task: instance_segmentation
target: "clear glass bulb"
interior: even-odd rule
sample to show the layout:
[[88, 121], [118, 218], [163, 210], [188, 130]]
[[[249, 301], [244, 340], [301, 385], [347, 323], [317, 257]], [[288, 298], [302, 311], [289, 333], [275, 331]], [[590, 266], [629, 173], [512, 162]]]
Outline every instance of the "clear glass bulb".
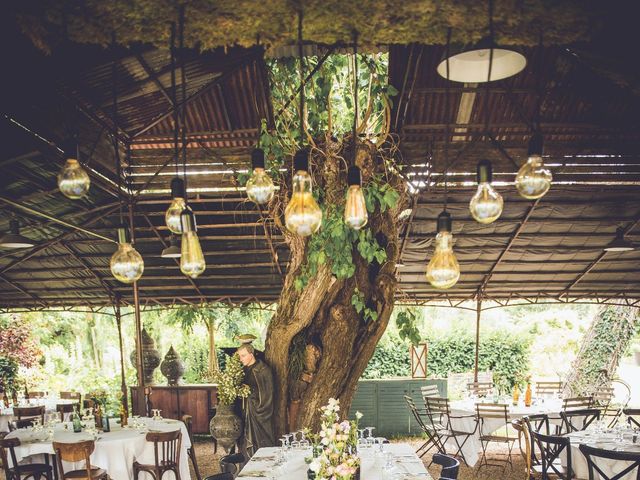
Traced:
[[254, 168], [252, 176], [249, 179], [246, 184], [246, 189], [249, 199], [258, 204], [264, 204], [269, 202], [273, 197], [275, 189], [273, 181], [263, 168]]
[[322, 220], [322, 211], [313, 197], [311, 186], [311, 178], [307, 171], [302, 170], [298, 170], [293, 178], [292, 193], [291, 199], [285, 210], [285, 222], [289, 231], [303, 237], [308, 236], [316, 232], [320, 227]]
[[460, 276], [460, 267], [453, 251], [453, 237], [451, 233], [445, 231], [437, 234], [435, 241], [435, 252], [428, 265], [427, 270], [427, 279], [432, 286], [439, 289], [448, 289], [456, 284]]
[[545, 195], [551, 186], [552, 178], [552, 173], [544, 166], [541, 155], [533, 155], [528, 158], [527, 163], [520, 168], [516, 176], [515, 184], [518, 191], [522, 197], [529, 199], [537, 199]]
[[474, 219], [480, 223], [486, 224], [491, 223], [499, 218], [503, 209], [503, 197], [493, 188], [491, 184], [485, 182], [478, 185], [477, 191], [470, 201], [469, 209]]
[[346, 224], [355, 230], [359, 230], [367, 224], [368, 216], [364, 196], [361, 187], [358, 185], [352, 185], [348, 188], [346, 200], [344, 219]]
[[[182, 234], [182, 227], [181, 214], [185, 208], [186, 204], [184, 197], [174, 197], [172, 201], [165, 214], [165, 220], [166, 224], [170, 231], [176, 234]], [[190, 210], [190, 207], [186, 207], [187, 208]]]
[[142, 276], [144, 269], [144, 261], [141, 255], [135, 249], [131, 243], [119, 243], [117, 251], [112, 256], [110, 262], [110, 268], [113, 275], [120, 282], [128, 284], [135, 282]]
[[77, 159], [68, 158], [65, 163], [57, 178], [60, 191], [67, 197], [71, 199], [79, 199], [86, 195], [90, 187], [90, 178], [86, 171], [82, 168]]
[[182, 234], [181, 245], [180, 270], [183, 274], [192, 278], [196, 278], [206, 270], [206, 264], [197, 233], [193, 229]]

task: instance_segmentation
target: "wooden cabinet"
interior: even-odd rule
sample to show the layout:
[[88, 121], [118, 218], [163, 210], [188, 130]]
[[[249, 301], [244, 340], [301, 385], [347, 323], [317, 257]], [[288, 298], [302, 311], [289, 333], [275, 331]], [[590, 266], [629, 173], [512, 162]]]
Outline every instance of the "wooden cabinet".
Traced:
[[[163, 418], [179, 419], [186, 414], [193, 416], [193, 433], [209, 433], [209, 420], [214, 415], [217, 402], [217, 389], [215, 385], [209, 384], [198, 384], [196, 385], [164, 386], [148, 386], [151, 390], [149, 401], [151, 409], [160, 409]], [[133, 415], [145, 415], [144, 402], [144, 393], [140, 387], [130, 386]]]

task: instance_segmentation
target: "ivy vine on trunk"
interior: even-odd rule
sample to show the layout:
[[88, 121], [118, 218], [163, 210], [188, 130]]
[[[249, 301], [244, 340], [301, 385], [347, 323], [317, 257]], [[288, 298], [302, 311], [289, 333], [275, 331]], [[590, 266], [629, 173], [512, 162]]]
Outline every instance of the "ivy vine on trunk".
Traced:
[[[386, 82], [387, 56], [378, 54], [358, 57], [360, 72], [358, 98], [360, 115], [357, 122], [357, 143], [351, 133], [354, 119], [352, 92], [353, 55], [331, 55], [307, 86], [304, 139], [300, 139], [299, 128], [300, 115], [295, 104], [283, 109], [272, 128], [263, 123], [260, 147], [265, 150], [268, 171], [280, 188], [268, 209], [274, 228], [281, 232], [290, 251], [289, 263], [276, 313], [269, 324], [265, 352], [267, 361], [273, 369], [276, 383], [275, 422], [277, 434], [304, 426], [317, 426], [318, 410], [331, 397], [338, 398], [344, 413], [348, 410], [358, 381], [388, 324], [393, 307], [397, 283], [395, 272], [399, 253], [399, 212], [407, 206], [406, 186], [398, 156], [398, 145], [389, 134], [391, 98], [397, 91]], [[290, 196], [290, 163], [293, 153], [303, 144], [310, 147], [310, 170], [314, 183], [314, 193], [323, 211], [323, 222], [320, 231], [306, 239], [290, 233], [284, 224], [283, 213]], [[347, 188], [347, 168], [354, 164], [360, 167], [369, 222], [360, 230], [353, 230], [344, 222], [344, 207]], [[278, 112], [298, 87], [295, 60], [285, 59], [270, 62], [273, 110]], [[307, 57], [305, 61], [309, 69], [317, 63], [317, 57]]]

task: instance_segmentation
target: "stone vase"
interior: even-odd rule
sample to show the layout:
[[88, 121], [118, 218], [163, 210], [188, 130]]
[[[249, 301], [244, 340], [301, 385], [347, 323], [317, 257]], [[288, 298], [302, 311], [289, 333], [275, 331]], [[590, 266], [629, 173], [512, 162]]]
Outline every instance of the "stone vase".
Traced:
[[[161, 364], [161, 355], [155, 347], [155, 342], [144, 328], [141, 333], [142, 341], [142, 346], [143, 376], [145, 385], [154, 385], [153, 376], [154, 370]], [[137, 348], [134, 349], [130, 357], [131, 362], [136, 369], [137, 367]]]
[[160, 366], [161, 373], [167, 378], [169, 386], [174, 386], [179, 384], [185, 371], [185, 366], [183, 362], [175, 351], [172, 345], [164, 358]]
[[211, 435], [215, 438], [219, 446], [223, 447], [228, 453], [231, 448], [241, 436], [243, 432], [243, 427], [242, 420], [234, 411], [233, 406], [218, 404], [215, 416], [210, 421], [209, 427]]

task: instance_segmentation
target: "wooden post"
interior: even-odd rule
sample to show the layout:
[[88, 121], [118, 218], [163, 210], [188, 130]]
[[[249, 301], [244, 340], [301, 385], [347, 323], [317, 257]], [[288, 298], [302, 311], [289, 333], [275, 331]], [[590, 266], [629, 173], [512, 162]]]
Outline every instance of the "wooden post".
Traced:
[[[136, 280], [133, 284], [133, 289], [134, 311], [136, 335], [136, 364], [138, 385], [137, 406], [136, 411], [141, 412], [145, 411], [145, 402], [143, 393], [145, 385], [144, 383], [143, 366], [142, 335], [141, 336], [142, 324], [140, 312], [139, 293], [139, 288]], [[133, 203], [129, 203], [129, 217], [131, 240], [132, 244], [135, 244], [134, 226]]]
[[474, 374], [474, 382], [477, 383], [478, 381], [479, 359], [480, 330], [481, 312], [482, 301], [480, 295], [478, 295], [477, 299], [476, 314], [477, 312], [476, 321], [476, 340], [475, 351]]
[[121, 403], [124, 410], [124, 415], [128, 417], [128, 395], [126, 382], [124, 358], [125, 356], [124, 352], [123, 343], [121, 319], [121, 314], [120, 299], [116, 297], [115, 311], [115, 315], [118, 332], [119, 342], [119, 346], [121, 358], [120, 357], [121, 377], [121, 393], [122, 391]]

